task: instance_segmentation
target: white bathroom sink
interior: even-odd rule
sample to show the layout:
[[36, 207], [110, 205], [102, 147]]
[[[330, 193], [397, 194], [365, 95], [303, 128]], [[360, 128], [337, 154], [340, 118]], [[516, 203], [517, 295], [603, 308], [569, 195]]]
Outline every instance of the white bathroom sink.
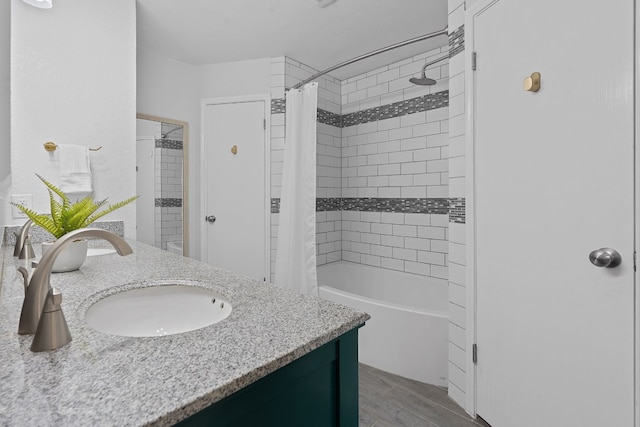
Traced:
[[228, 317], [232, 310], [231, 305], [227, 299], [212, 290], [196, 286], [178, 285], [169, 284], [132, 289], [114, 294], [100, 300], [88, 308], [85, 317], [86, 321], [92, 328], [101, 332], [114, 335], [134, 337], [146, 337], [170, 335], [196, 330], [219, 322]]
[[109, 254], [116, 253], [115, 249], [111, 248], [88, 248], [87, 251], [87, 256], [96, 256]]

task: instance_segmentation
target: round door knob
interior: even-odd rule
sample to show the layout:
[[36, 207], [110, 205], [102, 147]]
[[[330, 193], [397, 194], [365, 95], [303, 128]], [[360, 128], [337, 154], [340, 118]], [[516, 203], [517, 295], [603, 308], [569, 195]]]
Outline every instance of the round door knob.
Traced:
[[593, 251], [589, 255], [589, 259], [592, 264], [598, 267], [614, 268], [620, 265], [622, 259], [620, 253], [614, 249], [608, 248], [603, 248]]
[[205, 217], [205, 220], [210, 223], [214, 223], [216, 221], [216, 217], [214, 215], [210, 215]]

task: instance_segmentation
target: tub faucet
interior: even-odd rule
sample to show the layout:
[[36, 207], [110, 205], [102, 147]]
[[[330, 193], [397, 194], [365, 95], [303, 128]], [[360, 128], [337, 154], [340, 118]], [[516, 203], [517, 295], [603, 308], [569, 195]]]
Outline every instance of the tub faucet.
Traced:
[[31, 351], [47, 351], [61, 347], [72, 340], [60, 306], [62, 296], [57, 290], [52, 288], [50, 284], [50, 278], [53, 265], [56, 258], [68, 244], [75, 240], [87, 237], [96, 237], [104, 239], [111, 243], [119, 255], [124, 256], [134, 252], [124, 239], [108, 231], [96, 228], [85, 228], [70, 232], [59, 238], [41, 259], [33, 274], [26, 291], [20, 318], [18, 334], [35, 334]]
[[19, 257], [19, 259], [30, 259], [35, 257], [31, 244], [28, 237], [28, 233], [29, 229], [33, 222], [30, 218], [22, 227], [19, 233], [16, 233], [16, 242], [14, 250], [14, 257]]

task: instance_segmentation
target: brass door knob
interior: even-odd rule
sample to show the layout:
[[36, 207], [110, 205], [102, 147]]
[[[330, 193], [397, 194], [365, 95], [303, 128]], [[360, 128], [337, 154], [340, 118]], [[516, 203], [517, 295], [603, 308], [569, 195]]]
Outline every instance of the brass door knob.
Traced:
[[231, 152], [232, 154], [236, 155], [238, 150], [237, 151], [237, 147], [235, 144], [233, 147], [232, 145]]
[[524, 79], [523, 87], [525, 91], [535, 92], [539, 91], [541, 84], [541, 74], [538, 72], [534, 72], [529, 76]]

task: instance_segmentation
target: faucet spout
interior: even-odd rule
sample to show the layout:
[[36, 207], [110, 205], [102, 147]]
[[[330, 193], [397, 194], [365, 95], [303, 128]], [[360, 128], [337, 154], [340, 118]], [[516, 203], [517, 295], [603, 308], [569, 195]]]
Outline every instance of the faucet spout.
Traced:
[[44, 308], [47, 296], [51, 290], [50, 279], [52, 268], [55, 260], [65, 247], [73, 241], [79, 239], [87, 237], [97, 237], [106, 240], [113, 245], [119, 255], [124, 256], [131, 254], [133, 250], [125, 240], [118, 236], [108, 231], [96, 228], [85, 228], [70, 232], [61, 237], [54, 243], [49, 251], [43, 256], [34, 272], [27, 290], [21, 313], [18, 334], [33, 334], [36, 332], [40, 318]]
[[28, 231], [33, 222], [30, 218], [22, 227], [20, 231], [16, 236], [16, 242], [14, 250], [14, 257], [19, 257], [23, 249], [26, 240], [28, 236]]

